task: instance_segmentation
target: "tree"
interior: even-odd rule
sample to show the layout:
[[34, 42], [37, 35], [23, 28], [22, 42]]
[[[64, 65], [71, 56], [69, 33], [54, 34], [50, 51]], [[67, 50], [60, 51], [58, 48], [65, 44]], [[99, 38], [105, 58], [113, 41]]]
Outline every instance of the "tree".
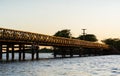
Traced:
[[69, 38], [71, 37], [71, 33], [69, 29], [65, 29], [60, 31], [59, 31], [54, 34], [54, 36], [62, 37]]
[[111, 48], [112, 53], [115, 54], [120, 54], [120, 39], [119, 38], [115, 38], [111, 39], [113, 38], [107, 38], [109, 39], [102, 40], [102, 42], [110, 46]]
[[[55, 36], [68, 38], [72, 38], [71, 35], [71, 33], [69, 29], [64, 29], [62, 30], [57, 32], [53, 35]], [[58, 53], [62, 53], [62, 49], [64, 48], [57, 46], [53, 46], [54, 50], [54, 55], [56, 58], [56, 51]]]
[[120, 50], [120, 39], [119, 38], [115, 38], [111, 39], [113, 38], [107, 38], [109, 39], [102, 40], [102, 42], [109, 45], [114, 47], [119, 50]]
[[89, 41], [93, 42], [98, 41], [95, 35], [93, 34], [88, 34], [84, 35], [80, 35], [78, 38], [78, 39], [83, 40]]
[[118, 40], [119, 42], [119, 39], [113, 38], [115, 39], [109, 38], [101, 41], [104, 42], [106, 44], [114, 46], [115, 45]]

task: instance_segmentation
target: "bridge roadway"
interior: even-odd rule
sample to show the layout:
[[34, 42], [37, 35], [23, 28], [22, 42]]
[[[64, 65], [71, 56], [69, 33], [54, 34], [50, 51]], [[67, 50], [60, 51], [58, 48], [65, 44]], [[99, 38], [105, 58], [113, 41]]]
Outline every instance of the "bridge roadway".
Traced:
[[[26, 48], [24, 47], [29, 46], [33, 47], [32, 50], [35, 50], [36, 48], [36, 46], [44, 45], [45, 46], [63, 47], [68, 48], [85, 48], [100, 49], [108, 49], [109, 47], [108, 45], [102, 44], [99, 43], [86, 41], [82, 40], [74, 39], [59, 37], [52, 36], [41, 34], [29, 32], [16, 30], [3, 28], [0, 28], [0, 59], [2, 59], [2, 55], [3, 51], [4, 51], [8, 52], [6, 54], [6, 59], [9, 60], [9, 53], [11, 50], [12, 54], [12, 60], [14, 60], [14, 54], [16, 45], [18, 48], [16, 49], [19, 49], [19, 60], [21, 60], [21, 53], [23, 53], [23, 60], [25, 57], [24, 50], [29, 49], [31, 48]], [[34, 51], [32, 51], [32, 59], [34, 59]], [[39, 55], [38, 57], [38, 50], [36, 53], [37, 56], [36, 56], [38, 60]], [[11, 48], [12, 50], [9, 49]]]

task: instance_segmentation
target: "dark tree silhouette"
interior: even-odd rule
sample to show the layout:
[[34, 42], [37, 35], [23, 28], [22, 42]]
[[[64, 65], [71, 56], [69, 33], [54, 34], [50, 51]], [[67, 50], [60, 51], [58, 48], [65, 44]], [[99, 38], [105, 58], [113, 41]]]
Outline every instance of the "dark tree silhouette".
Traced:
[[113, 38], [110, 38], [102, 40], [102, 42], [110, 46], [111, 48], [112, 53], [115, 54], [113, 53], [117, 54], [120, 54], [120, 39], [119, 38], [115, 38], [111, 39]]
[[113, 38], [107, 38], [109, 39], [102, 40], [102, 42], [109, 45], [114, 47], [119, 50], [120, 50], [120, 39], [119, 38], [115, 38], [111, 39]]
[[59, 31], [54, 34], [54, 36], [62, 37], [69, 38], [71, 37], [71, 33], [69, 29], [65, 29], [60, 31]]
[[93, 34], [88, 34], [84, 35], [80, 35], [78, 38], [78, 39], [83, 40], [89, 41], [93, 42], [98, 41], [95, 35]]

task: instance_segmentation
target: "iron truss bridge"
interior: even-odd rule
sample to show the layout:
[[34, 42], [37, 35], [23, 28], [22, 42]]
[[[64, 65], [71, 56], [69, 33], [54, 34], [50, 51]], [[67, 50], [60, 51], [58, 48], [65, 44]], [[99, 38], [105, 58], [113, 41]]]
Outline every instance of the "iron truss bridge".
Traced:
[[108, 45], [99, 43], [86, 41], [82, 40], [74, 39], [59, 37], [52, 36], [41, 34], [29, 32], [16, 30], [3, 28], [0, 28], [0, 42], [3, 43], [17, 43], [30, 44], [34, 44], [48, 46], [59, 46], [72, 47], [76, 47], [91, 48], [99, 48], [97, 49], [101, 48], [104, 49], [108, 49], [109, 47]]
[[[38, 61], [39, 57], [39, 53], [40, 53], [39, 47], [43, 45], [44, 46], [53, 46], [53, 47], [52, 51], [55, 58], [57, 55], [61, 55], [62, 57], [66, 57], [68, 55], [71, 57], [73, 57], [73, 55], [85, 56], [88, 55], [105, 55], [110, 53], [110, 52], [109, 48], [110, 49], [108, 45], [99, 43], [86, 41], [82, 40], [67, 38], [51, 36], [42, 34], [35, 33], [23, 31], [8, 29], [4, 28], [0, 28], [0, 61], [3, 60], [4, 60], [3, 54], [7, 55], [6, 56], [6, 61], [12, 60], [13, 62], [15, 59], [15, 53], [18, 53], [18, 59], [21, 60], [25, 60], [26, 54], [26, 53], [30, 53], [31, 54], [31, 58], [32, 60], [37, 59]], [[34, 55], [36, 55], [36, 58], [34, 58]], [[10, 58], [9, 54], [10, 56], [11, 54], [11, 60]]]

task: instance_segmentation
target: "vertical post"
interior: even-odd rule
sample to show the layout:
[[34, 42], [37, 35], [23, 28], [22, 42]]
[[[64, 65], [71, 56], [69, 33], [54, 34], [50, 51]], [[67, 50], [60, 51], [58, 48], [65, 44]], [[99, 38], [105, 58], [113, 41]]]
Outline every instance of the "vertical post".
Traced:
[[32, 50], [32, 60], [34, 60], [34, 50]]
[[54, 48], [54, 52], [53, 50], [54, 58], [56, 58], [57, 53], [56, 55], [57, 50], [55, 46]]
[[83, 48], [83, 55], [86, 56], [87, 52], [86, 53], [86, 48]]
[[79, 57], [81, 57], [81, 48], [78, 49], [79, 53]]
[[99, 50], [97, 49], [95, 49], [96, 53], [96, 56], [100, 55], [99, 54]]
[[65, 51], [64, 47], [61, 48], [62, 54], [62, 58], [66, 58], [65, 57], [66, 51], [65, 53], [66, 49]]
[[12, 44], [12, 61], [14, 61], [14, 44]]
[[103, 55], [103, 49], [100, 49], [100, 55]]
[[8, 62], [9, 58], [9, 45], [7, 45], [6, 50], [6, 59]]
[[2, 44], [0, 44], [0, 60], [2, 60]]
[[22, 45], [23, 49], [22, 52], [23, 50], [23, 60], [25, 60], [25, 45]]
[[91, 54], [93, 57], [94, 53], [94, 50], [92, 48], [91, 50]]
[[95, 49], [93, 49], [94, 53], [94, 56], [98, 55], [97, 54]]
[[19, 44], [19, 61], [21, 61], [21, 44]]
[[38, 61], [39, 57], [39, 46], [36, 46], [36, 58]]
[[70, 57], [73, 57], [73, 50], [74, 49], [70, 48]]
[[80, 48], [80, 49], [81, 54], [80, 52], [81, 56], [84, 54], [84, 49], [82, 48]]
[[91, 56], [91, 51], [93, 50], [88, 48], [87, 50], [88, 54], [88, 56]]
[[34, 60], [34, 55], [35, 49], [35, 45], [32, 45], [32, 60]]

